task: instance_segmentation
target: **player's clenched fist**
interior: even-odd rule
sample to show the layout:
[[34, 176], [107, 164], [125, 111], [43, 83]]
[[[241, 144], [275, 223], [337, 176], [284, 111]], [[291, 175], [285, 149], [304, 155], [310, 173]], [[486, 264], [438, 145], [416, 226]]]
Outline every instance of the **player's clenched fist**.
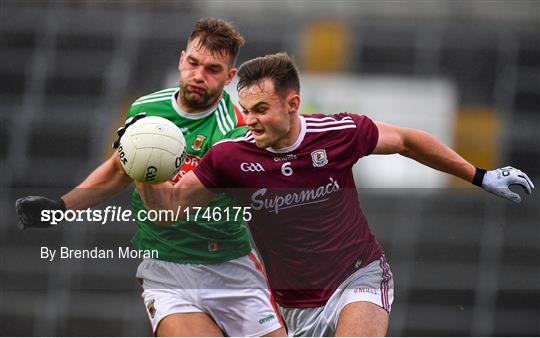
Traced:
[[57, 199], [55, 200], [40, 196], [26, 196], [28, 197], [21, 198], [16, 201], [15, 205], [19, 220], [18, 226], [21, 230], [27, 227], [32, 227], [43, 228], [52, 226], [51, 222], [42, 221], [41, 215], [43, 210], [58, 210], [65, 211], [66, 209], [63, 199]]
[[519, 185], [530, 195], [534, 187], [534, 185], [527, 175], [520, 170], [519, 170], [509, 166], [489, 171], [478, 169], [473, 182], [474, 183], [480, 186], [485, 190], [496, 195], [509, 199], [517, 203], [521, 202], [521, 196], [518, 194], [513, 192], [509, 189], [511, 185]]

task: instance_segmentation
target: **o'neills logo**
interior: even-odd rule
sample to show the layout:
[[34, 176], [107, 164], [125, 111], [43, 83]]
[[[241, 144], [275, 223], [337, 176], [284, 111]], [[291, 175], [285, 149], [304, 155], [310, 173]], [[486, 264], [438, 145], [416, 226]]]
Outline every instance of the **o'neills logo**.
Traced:
[[282, 156], [278, 156], [274, 157], [274, 161], [276, 162], [283, 161], [289, 161], [296, 160], [298, 158], [297, 155], [291, 154], [287, 154], [289, 155]]
[[319, 203], [328, 200], [327, 194], [328, 195], [341, 189], [337, 181], [330, 177], [330, 183], [312, 189], [302, 190], [298, 192], [289, 193], [284, 195], [277, 195], [273, 197], [264, 197], [268, 189], [266, 188], [262, 188], [256, 191], [251, 197], [251, 207], [255, 210], [265, 209], [277, 214], [282, 210], [308, 204]]

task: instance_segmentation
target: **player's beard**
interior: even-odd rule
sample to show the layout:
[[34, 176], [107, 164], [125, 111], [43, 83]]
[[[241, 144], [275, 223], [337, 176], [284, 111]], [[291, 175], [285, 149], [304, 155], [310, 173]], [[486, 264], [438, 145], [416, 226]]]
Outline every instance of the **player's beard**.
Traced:
[[179, 96], [182, 104], [187, 107], [194, 109], [204, 109], [208, 108], [214, 104], [217, 99], [218, 94], [223, 90], [221, 89], [217, 89], [214, 91], [205, 90], [197, 93], [190, 91], [187, 87], [181, 84], [180, 89]]

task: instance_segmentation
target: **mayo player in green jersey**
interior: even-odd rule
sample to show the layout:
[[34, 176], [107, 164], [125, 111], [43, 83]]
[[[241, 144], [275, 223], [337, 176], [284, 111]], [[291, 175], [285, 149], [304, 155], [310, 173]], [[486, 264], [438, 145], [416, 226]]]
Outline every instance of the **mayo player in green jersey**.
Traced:
[[[171, 227], [160, 227], [150, 221], [137, 218], [138, 230], [131, 243], [138, 250], [157, 250], [159, 259], [144, 259], [138, 267], [137, 276], [142, 282], [145, 306], [155, 335], [162, 336], [282, 336], [286, 334], [274, 305], [261, 265], [253, 253], [242, 217], [233, 217], [235, 205], [227, 197], [217, 197], [207, 208], [226, 212], [230, 217], [210, 218], [201, 216], [177, 223]], [[223, 88], [230, 83], [237, 71], [234, 64], [244, 39], [231, 23], [218, 19], [205, 19], [198, 22], [189, 38], [186, 50], [181, 52], [178, 68], [180, 73], [179, 86], [157, 91], [134, 101], [128, 113], [129, 119], [142, 113], [167, 118], [181, 128], [185, 136], [187, 156], [180, 173], [171, 181], [177, 181], [187, 172], [196, 167], [205, 152], [215, 143], [235, 133], [234, 128], [244, 124], [242, 117]], [[74, 210], [85, 209], [103, 202], [129, 185], [132, 180], [124, 173], [116, 153], [96, 169], [75, 189], [56, 200], [35, 196], [30, 196], [17, 200], [16, 205], [21, 227], [47, 227], [52, 225], [40, 219], [41, 210]], [[145, 207], [136, 188], [132, 198], [133, 216]]]

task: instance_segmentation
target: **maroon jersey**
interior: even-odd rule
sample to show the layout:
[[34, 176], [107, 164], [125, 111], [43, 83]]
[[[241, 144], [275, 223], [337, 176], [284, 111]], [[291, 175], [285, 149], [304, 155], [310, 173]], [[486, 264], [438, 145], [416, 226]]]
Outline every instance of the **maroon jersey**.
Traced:
[[382, 249], [372, 233], [360, 206], [351, 168], [359, 158], [372, 152], [378, 140], [378, 130], [374, 122], [365, 116], [343, 113], [330, 116], [322, 115], [311, 115], [301, 116], [301, 132], [297, 141], [291, 146], [284, 149], [258, 149], [250, 132], [240, 139], [227, 140], [217, 144], [210, 149], [194, 172], [205, 187], [225, 192], [235, 198], [241, 205], [251, 207], [252, 219], [248, 222], [256, 245], [259, 250], [267, 270], [269, 282], [278, 303], [284, 307], [306, 308], [323, 306], [338, 286], [352, 273], [383, 255]]

